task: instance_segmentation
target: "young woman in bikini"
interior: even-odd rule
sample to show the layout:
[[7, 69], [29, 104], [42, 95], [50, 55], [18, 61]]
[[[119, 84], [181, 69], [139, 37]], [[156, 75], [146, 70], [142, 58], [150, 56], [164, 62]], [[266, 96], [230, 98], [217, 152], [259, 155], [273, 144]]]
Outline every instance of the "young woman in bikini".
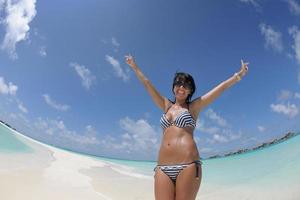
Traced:
[[193, 138], [193, 132], [196, 126], [196, 121], [200, 111], [211, 103], [224, 91], [239, 81], [248, 72], [248, 63], [241, 62], [241, 67], [240, 71], [221, 83], [205, 94], [191, 101], [191, 98], [195, 91], [196, 87], [192, 76], [186, 73], [176, 73], [173, 82], [172, 91], [175, 97], [174, 102], [163, 96], [159, 93], [151, 83], [143, 74], [135, 62], [132, 56], [128, 55], [126, 59], [127, 64], [133, 69], [139, 79], [143, 84], [154, 102], [164, 113], [160, 120], [161, 126], [163, 130], [163, 137], [159, 153], [157, 166], [155, 168], [155, 178], [154, 187], [156, 200], [194, 200], [201, 184], [202, 172], [200, 157], [196, 144]]

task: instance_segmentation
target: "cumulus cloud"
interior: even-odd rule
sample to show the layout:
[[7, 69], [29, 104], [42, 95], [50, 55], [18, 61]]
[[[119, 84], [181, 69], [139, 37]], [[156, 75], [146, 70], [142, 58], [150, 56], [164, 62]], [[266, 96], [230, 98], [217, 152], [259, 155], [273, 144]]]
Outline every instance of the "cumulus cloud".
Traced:
[[258, 4], [256, 0], [240, 0], [240, 2], [249, 4], [253, 6], [256, 10], [257, 11], [261, 12], [261, 5], [260, 7], [259, 2]]
[[88, 91], [92, 85], [95, 84], [96, 80], [96, 77], [91, 73], [89, 69], [82, 65], [80, 65], [76, 63], [70, 63], [70, 66], [74, 68], [81, 80], [83, 87], [85, 87]]
[[231, 126], [224, 118], [217, 114], [214, 110], [210, 108], [205, 113], [205, 119], [201, 119], [201, 120], [197, 119], [196, 128], [196, 130], [201, 132], [202, 133], [206, 133], [210, 135], [207, 139], [206, 137], [206, 142], [210, 144], [221, 143], [227, 143], [241, 138], [242, 134], [240, 132], [238, 133], [234, 131], [230, 128]]
[[[209, 120], [215, 124], [210, 126], [206, 125], [206, 121], [205, 119], [201, 119], [201, 122], [198, 118], [197, 121], [196, 130], [201, 132], [202, 133], [207, 133], [211, 136], [208, 138], [206, 138], [206, 142], [211, 144], [220, 143], [227, 143], [238, 139], [241, 138], [242, 134], [240, 133], [234, 133], [234, 131], [232, 129], [228, 128], [229, 126], [228, 122], [224, 123], [223, 120], [221, 120], [222, 123], [219, 122], [221, 121], [219, 120], [223, 118], [216, 117], [212, 117], [212, 118], [207, 116]], [[210, 115], [214, 116], [214, 115], [210, 113]], [[226, 124], [226, 125], [224, 128], [225, 123]]]
[[[295, 57], [299, 65], [300, 63], [300, 32], [297, 26], [293, 26], [288, 29], [289, 34], [293, 37], [294, 41], [294, 45], [293, 43], [292, 48], [294, 49], [295, 53]], [[299, 81], [299, 77], [298, 77], [298, 81]], [[298, 76], [299, 76], [300, 76], [299, 73]]]
[[115, 37], [112, 37], [111, 42], [114, 48], [114, 51], [117, 52], [119, 51], [119, 48], [120, 44]]
[[120, 51], [119, 50], [120, 44], [115, 37], [110, 38], [112, 39], [103, 39], [101, 40], [103, 44], [107, 44], [105, 45], [109, 44], [107, 45], [112, 45], [113, 50], [116, 52]]
[[17, 100], [18, 108], [24, 113], [28, 113], [28, 110], [23, 104], [20, 100]]
[[114, 57], [107, 55], [106, 54], [105, 58], [108, 63], [112, 65], [114, 71], [117, 77], [121, 78], [123, 81], [127, 81], [129, 80], [129, 76], [128, 71], [125, 72], [123, 68], [120, 65], [119, 61], [114, 58]]
[[160, 135], [146, 120], [142, 119], [136, 120], [136, 121], [128, 117], [126, 117], [120, 120], [120, 126], [125, 132], [122, 136], [122, 144], [124, 148], [128, 148], [131, 151], [144, 151], [145, 153], [149, 153], [156, 152], [158, 148], [158, 135]]
[[112, 37], [112, 43], [115, 47], [119, 47], [121, 45], [117, 42], [116, 38]]
[[277, 98], [278, 100], [282, 102], [287, 100], [291, 99], [293, 95], [291, 91], [285, 90], [281, 90]]
[[2, 23], [5, 27], [6, 32], [0, 49], [7, 51], [11, 59], [17, 59], [16, 46], [19, 41], [27, 40], [30, 28], [29, 23], [32, 21], [36, 14], [36, 7], [35, 9], [36, 0], [6, 0], [5, 5], [5, 10], [6, 14], [4, 19], [3, 19]]
[[266, 129], [264, 126], [260, 126], [260, 125], [257, 127], [260, 132], [264, 132]]
[[296, 105], [294, 104], [292, 104], [288, 103], [287, 105], [283, 104], [271, 104], [270, 106], [272, 111], [278, 113], [283, 114], [289, 117], [290, 118], [292, 118], [298, 115], [299, 111]]
[[282, 38], [282, 34], [278, 31], [276, 31], [270, 26], [263, 23], [262, 22], [259, 26], [261, 33], [264, 37], [265, 41], [265, 46], [266, 48], [270, 48], [278, 52], [282, 52], [283, 48]]
[[228, 142], [228, 139], [222, 135], [216, 134], [213, 135], [213, 140], [217, 142], [222, 143]]
[[[7, 0], [0, 0], [0, 13], [2, 11], [5, 5], [5, 1]], [[0, 21], [0, 23], [1, 23], [1, 22]]]
[[295, 15], [300, 15], [300, 6], [298, 2], [294, 0], [287, 0], [287, 4], [288, 2], [290, 12]]
[[212, 153], [216, 152], [216, 150], [212, 148], [206, 147], [200, 147], [199, 150], [199, 152], [204, 153]]
[[196, 131], [197, 130], [201, 132], [207, 133], [212, 135], [217, 133], [221, 131], [220, 130], [219, 128], [215, 126], [211, 126], [209, 127], [205, 125], [205, 120], [203, 119], [201, 120], [197, 119], [196, 127]]
[[294, 93], [288, 90], [281, 90], [277, 98], [278, 101], [283, 102], [287, 102], [285, 101], [290, 100], [294, 98], [296, 98], [294, 99], [300, 98], [300, 93], [296, 92]]
[[213, 134], [212, 138], [208, 138], [207, 137], [206, 142], [210, 144], [223, 143], [228, 143], [241, 138], [242, 134], [240, 133], [236, 134], [231, 132], [227, 132], [232, 130], [226, 130], [228, 131], [223, 131], [219, 134]]
[[299, 85], [300, 83], [300, 70], [298, 70], [298, 72], [297, 79]]
[[41, 57], [46, 57], [47, 56], [46, 47], [45, 46], [41, 46], [39, 50], [39, 52], [38, 52]]
[[39, 119], [34, 123], [35, 128], [41, 132], [50, 136], [61, 142], [62, 140], [67, 141], [67, 143], [73, 142], [73, 143], [81, 145], [91, 145], [100, 144], [100, 142], [96, 137], [95, 135], [96, 131], [91, 125], [86, 126], [86, 129], [84, 133], [78, 133], [75, 131], [70, 130], [67, 128], [62, 120], [51, 120], [49, 119], [45, 120], [41, 118], [37, 118]]
[[214, 112], [211, 108], [207, 110], [206, 113], [205, 113], [208, 118], [215, 122], [219, 125], [224, 127], [228, 126], [228, 124], [224, 118], [223, 118], [215, 112]]
[[119, 125], [121, 129], [122, 133], [117, 135], [111, 134], [102, 136], [100, 142], [101, 147], [103, 151], [107, 151], [111, 155], [113, 154], [117, 156], [123, 155], [121, 156], [125, 157], [130, 158], [133, 154], [135, 158], [139, 158], [144, 160], [149, 159], [153, 159], [156, 155], [158, 151], [159, 147], [160, 140], [161, 134], [161, 130], [156, 128], [150, 124], [147, 120], [143, 119], [134, 120], [129, 117], [126, 117], [119, 120]]
[[14, 83], [9, 82], [8, 84], [6, 83], [3, 77], [0, 77], [0, 94], [3, 94], [16, 95], [16, 94], [18, 87], [19, 86], [12, 84]]
[[53, 108], [60, 111], [66, 111], [70, 109], [70, 106], [68, 105], [60, 104], [53, 100], [50, 96], [51, 95], [45, 94], [42, 95], [46, 103]]

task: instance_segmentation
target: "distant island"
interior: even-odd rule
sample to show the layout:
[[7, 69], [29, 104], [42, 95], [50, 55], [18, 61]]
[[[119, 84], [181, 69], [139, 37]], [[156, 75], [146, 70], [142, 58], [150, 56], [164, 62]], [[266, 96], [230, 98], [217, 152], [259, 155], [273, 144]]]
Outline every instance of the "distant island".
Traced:
[[8, 127], [16, 131], [18, 131], [16, 129], [7, 123], [1, 120], [0, 121], [0, 122], [4, 124]]
[[209, 159], [214, 158], [218, 158], [225, 157], [233, 155], [241, 154], [252, 151], [260, 149], [271, 146], [272, 145], [277, 144], [286, 140], [290, 138], [300, 134], [300, 133], [298, 133], [288, 132], [288, 133], [283, 136], [284, 137], [278, 138], [277, 138], [269, 142], [265, 142], [260, 145], [257, 146], [252, 148], [246, 149], [240, 149], [234, 152], [232, 152], [222, 155], [216, 155], [206, 158]]

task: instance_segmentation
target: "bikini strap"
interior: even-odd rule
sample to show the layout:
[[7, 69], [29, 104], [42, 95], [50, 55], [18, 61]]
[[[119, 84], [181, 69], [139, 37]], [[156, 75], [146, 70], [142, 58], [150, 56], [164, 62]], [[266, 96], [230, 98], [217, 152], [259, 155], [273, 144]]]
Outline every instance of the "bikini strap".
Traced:
[[203, 165], [202, 164], [202, 161], [198, 160], [197, 160], [192, 163], [195, 163], [196, 171], [196, 177], [199, 178], [199, 166]]

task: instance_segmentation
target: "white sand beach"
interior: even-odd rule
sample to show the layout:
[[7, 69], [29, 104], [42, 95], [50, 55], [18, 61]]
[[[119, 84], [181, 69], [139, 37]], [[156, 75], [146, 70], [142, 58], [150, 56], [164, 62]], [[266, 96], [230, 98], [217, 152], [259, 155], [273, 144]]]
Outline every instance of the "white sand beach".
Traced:
[[[149, 176], [138, 173], [133, 169], [122, 165], [107, 161], [103, 161], [90, 156], [75, 153], [60, 149], [41, 143], [23, 135], [11, 129], [11, 133], [19, 140], [31, 148], [32, 152], [0, 152], [0, 200], [51, 200], [55, 199], [72, 200], [80, 200], [84, 199], [93, 200], [154, 200], [153, 176]], [[266, 154], [266, 151], [261, 151], [256, 154], [233, 158], [219, 159], [204, 162], [202, 183], [196, 200], [300, 200], [300, 194], [299, 161], [298, 139], [290, 144], [291, 150], [285, 147], [274, 151], [278, 151], [274, 157], [278, 162], [273, 161], [272, 154]], [[279, 160], [285, 158], [279, 154], [286, 155], [289, 150], [291, 157], [284, 160]], [[266, 167], [268, 163], [265, 158], [271, 160], [272, 168]], [[256, 159], [261, 160], [258, 162], [252, 161]], [[290, 152], [294, 152], [293, 156]]]
[[0, 153], [0, 200], [38, 200], [42, 199], [49, 200], [57, 199], [72, 200], [80, 200], [85, 199], [94, 200], [129, 199], [127, 200], [138, 199], [154, 199], [153, 192], [153, 182], [152, 177], [131, 173], [121, 172], [121, 167], [115, 164], [94, 159], [94, 158], [62, 150], [33, 140], [14, 131], [14, 134], [27, 145], [34, 149], [34, 153]]

